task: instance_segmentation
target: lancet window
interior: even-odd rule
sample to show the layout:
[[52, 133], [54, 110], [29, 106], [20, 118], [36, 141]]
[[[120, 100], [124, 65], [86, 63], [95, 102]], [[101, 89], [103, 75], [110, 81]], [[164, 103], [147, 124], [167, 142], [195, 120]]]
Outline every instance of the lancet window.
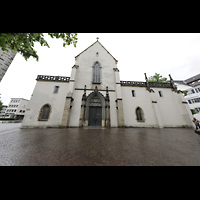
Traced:
[[42, 107], [40, 110], [39, 117], [38, 116], [38, 121], [48, 121], [48, 120], [50, 116], [50, 114], [51, 108], [49, 104], [46, 104], [43, 106]]
[[97, 61], [96, 61], [93, 66], [93, 83], [100, 83], [101, 81], [101, 67], [99, 62]]
[[136, 118], [138, 122], [144, 122], [145, 121], [144, 117], [144, 113], [142, 109], [139, 107], [137, 107], [136, 110]]

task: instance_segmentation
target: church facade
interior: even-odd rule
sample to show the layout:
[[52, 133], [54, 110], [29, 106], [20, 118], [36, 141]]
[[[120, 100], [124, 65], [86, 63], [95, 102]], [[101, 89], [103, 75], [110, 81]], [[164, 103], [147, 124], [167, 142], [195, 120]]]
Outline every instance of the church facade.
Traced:
[[161, 128], [168, 127], [193, 127], [192, 121], [192, 116], [188, 106], [181, 92], [177, 90], [170, 75], [170, 82], [166, 83], [149, 83], [145, 73], [145, 82], [133, 81], [120, 81], [119, 70], [117, 67], [117, 61], [105, 48], [98, 40], [74, 58], [76, 63], [72, 68], [71, 77], [59, 76], [38, 75], [36, 85], [31, 98], [27, 107], [25, 116], [22, 123], [21, 128], [76, 127], [86, 127], [90, 126], [109, 127], [157, 127]]

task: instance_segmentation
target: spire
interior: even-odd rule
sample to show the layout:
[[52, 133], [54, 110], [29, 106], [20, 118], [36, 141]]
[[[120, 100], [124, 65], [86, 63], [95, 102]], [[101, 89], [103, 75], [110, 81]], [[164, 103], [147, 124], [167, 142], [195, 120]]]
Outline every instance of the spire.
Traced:
[[174, 81], [173, 80], [170, 74], [169, 73], [170, 81]]
[[147, 77], [146, 73], [144, 73], [146, 82], [147, 90], [151, 90], [150, 89]]
[[82, 97], [82, 100], [86, 101], [86, 84], [84, 88], [84, 93]]
[[177, 89], [172, 78], [170, 74], [169, 74], [171, 86], [174, 91], [177, 91]]
[[108, 101], [109, 101], [109, 98], [108, 87], [106, 87], [106, 95], [105, 100]]
[[144, 73], [146, 82], [146, 87], [148, 88], [146, 88], [150, 93], [153, 92], [154, 94], [154, 90], [150, 88], [148, 80], [146, 73]]
[[146, 82], [148, 82], [148, 81], [146, 73], [144, 73]]

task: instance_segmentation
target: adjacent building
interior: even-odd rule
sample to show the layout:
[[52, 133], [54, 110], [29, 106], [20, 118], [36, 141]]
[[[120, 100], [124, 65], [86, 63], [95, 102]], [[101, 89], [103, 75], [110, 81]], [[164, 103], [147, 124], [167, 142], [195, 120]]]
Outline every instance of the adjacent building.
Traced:
[[13, 52], [9, 50], [8, 49], [8, 53], [7, 51], [2, 51], [1, 46], [0, 49], [0, 83], [1, 81], [3, 78], [3, 77], [8, 69], [14, 58], [17, 52]]
[[3, 106], [3, 107], [1, 111], [0, 112], [0, 118], [5, 118], [6, 110], [8, 106], [4, 105]]
[[200, 74], [199, 74], [185, 80], [174, 81], [177, 86], [179, 90], [186, 91], [185, 94], [185, 100], [186, 100], [188, 104], [190, 109], [193, 109], [197, 111], [199, 113], [195, 114], [194, 113], [194, 118], [195, 117], [200, 120]]
[[29, 100], [28, 100], [21, 98], [11, 98], [11, 100], [8, 105], [5, 112], [5, 118], [13, 118], [19, 120], [23, 119], [25, 114], [26, 110]]

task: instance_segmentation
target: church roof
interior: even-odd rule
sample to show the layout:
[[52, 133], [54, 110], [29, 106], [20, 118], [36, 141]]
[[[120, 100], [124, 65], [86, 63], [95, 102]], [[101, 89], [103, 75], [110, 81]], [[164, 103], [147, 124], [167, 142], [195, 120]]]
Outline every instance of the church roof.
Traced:
[[76, 58], [81, 54], [92, 46], [96, 43], [98, 42], [107, 52], [108, 53], [112, 56], [115, 61], [117, 62], [119, 61], [115, 59], [107, 50], [98, 40], [95, 42], [83, 51], [79, 54], [76, 56], [74, 57]]

